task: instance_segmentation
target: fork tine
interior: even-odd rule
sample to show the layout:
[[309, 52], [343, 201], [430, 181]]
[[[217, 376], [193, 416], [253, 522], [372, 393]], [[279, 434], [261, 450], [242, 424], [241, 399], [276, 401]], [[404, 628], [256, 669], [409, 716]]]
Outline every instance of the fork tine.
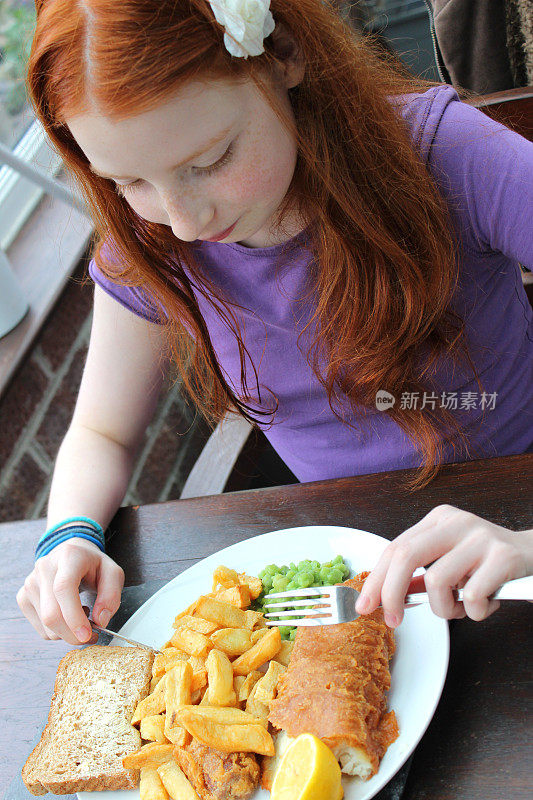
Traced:
[[325, 617], [321, 618], [311, 618], [295, 620], [275, 620], [269, 619], [266, 623], [268, 627], [277, 626], [296, 625], [298, 627], [303, 627], [338, 624], [338, 621], [332, 617]]
[[315, 597], [317, 598], [310, 598], [298, 600], [287, 600], [280, 602], [267, 603], [263, 603], [263, 607], [267, 608], [282, 607], [286, 607], [290, 605], [291, 607], [302, 606], [307, 606], [311, 604], [329, 605], [327, 597], [321, 598]]
[[330, 596], [332, 587], [312, 587], [310, 588], [306, 588], [290, 590], [282, 592], [266, 594], [264, 599], [291, 597], [312, 597], [319, 595]]
[[[294, 612], [294, 610], [277, 611], [264, 615], [267, 619], [291, 616], [296, 620], [301, 618], [299, 617], [319, 616], [326, 617], [330, 617], [332, 613], [332, 608], [310, 608], [308, 609], [300, 609], [297, 615]], [[326, 613], [319, 613], [321, 612], [328, 612]]]

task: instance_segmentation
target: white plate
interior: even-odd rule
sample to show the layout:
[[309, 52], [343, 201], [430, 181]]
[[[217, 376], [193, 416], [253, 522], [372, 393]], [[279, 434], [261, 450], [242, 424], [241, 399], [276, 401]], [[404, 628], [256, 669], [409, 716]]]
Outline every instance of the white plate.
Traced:
[[[371, 569], [388, 543], [386, 539], [364, 531], [334, 526], [309, 526], [271, 532], [237, 543], [202, 560], [169, 582], [137, 610], [118, 633], [159, 648], [171, 636], [174, 617], [198, 596], [211, 590], [213, 570], [221, 564], [255, 576], [269, 563], [287, 564], [307, 558], [325, 562], [339, 554], [343, 556], [354, 574]], [[423, 735], [436, 709], [445, 680], [449, 656], [449, 638], [447, 622], [433, 615], [428, 605], [406, 610], [405, 618], [396, 635], [397, 650], [391, 665], [391, 686], [387, 706], [395, 711], [400, 731], [399, 737], [388, 749], [375, 776], [368, 781], [342, 776], [346, 800], [370, 800], [403, 765]], [[105, 792], [109, 800], [139, 800], [139, 790]], [[103, 793], [83, 793], [78, 794], [81, 800], [98, 800]], [[253, 794], [253, 800], [268, 800], [270, 793], [260, 789]]]

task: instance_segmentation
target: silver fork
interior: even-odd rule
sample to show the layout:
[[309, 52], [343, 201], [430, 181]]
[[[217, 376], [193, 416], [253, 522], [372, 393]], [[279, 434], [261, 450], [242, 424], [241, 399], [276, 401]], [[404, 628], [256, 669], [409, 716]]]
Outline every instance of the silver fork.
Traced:
[[[352, 621], [360, 616], [354, 609], [360, 593], [351, 586], [337, 585], [280, 592], [266, 595], [263, 604], [270, 613], [265, 614], [268, 626], [281, 626], [285, 625], [301, 627], [306, 626], [332, 625]], [[511, 600], [533, 600], [533, 577], [526, 577], [504, 583], [491, 597], [492, 599]], [[406, 594], [404, 607], [409, 608], [429, 603], [429, 598], [426, 592]], [[463, 589], [455, 589], [454, 593], [457, 601], [463, 601]], [[269, 610], [277, 608], [286, 609], [277, 611]], [[282, 600], [281, 602], [269, 602], [273, 600]], [[295, 609], [301, 616], [296, 617]]]

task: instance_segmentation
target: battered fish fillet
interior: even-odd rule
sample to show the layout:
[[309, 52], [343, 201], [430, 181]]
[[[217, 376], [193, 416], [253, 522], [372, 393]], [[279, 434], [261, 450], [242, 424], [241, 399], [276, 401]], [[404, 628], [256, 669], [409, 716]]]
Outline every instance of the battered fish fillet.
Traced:
[[[395, 650], [394, 632], [384, 624], [382, 609], [378, 609], [370, 615], [362, 616], [353, 622], [321, 627], [302, 627], [298, 629], [288, 668], [279, 680], [276, 697], [270, 705], [269, 721], [277, 728], [287, 733], [291, 738], [305, 732], [314, 734], [329, 746], [340, 762], [342, 771], [368, 779], [378, 771], [379, 763], [387, 748], [398, 737], [398, 728], [394, 712], [386, 712], [386, 693], [390, 687], [389, 662]], [[364, 572], [344, 584], [359, 590], [368, 574]], [[267, 766], [261, 785], [268, 789], [273, 769]]]
[[193, 739], [187, 746], [174, 748], [174, 755], [180, 767], [190, 781], [201, 800], [246, 800], [253, 792], [259, 783], [260, 773], [260, 767], [254, 754], [241, 752], [225, 753], [217, 751], [207, 747]]

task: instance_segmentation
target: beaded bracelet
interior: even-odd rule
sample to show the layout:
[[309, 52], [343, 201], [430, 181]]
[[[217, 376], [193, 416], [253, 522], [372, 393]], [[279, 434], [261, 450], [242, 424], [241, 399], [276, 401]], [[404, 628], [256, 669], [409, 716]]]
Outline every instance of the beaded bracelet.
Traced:
[[35, 561], [48, 554], [55, 547], [61, 543], [73, 537], [86, 539], [97, 545], [102, 552], [105, 552], [105, 541], [103, 528], [95, 521], [87, 517], [82, 516], [68, 518], [48, 529], [40, 538], [37, 545], [35, 553]]

